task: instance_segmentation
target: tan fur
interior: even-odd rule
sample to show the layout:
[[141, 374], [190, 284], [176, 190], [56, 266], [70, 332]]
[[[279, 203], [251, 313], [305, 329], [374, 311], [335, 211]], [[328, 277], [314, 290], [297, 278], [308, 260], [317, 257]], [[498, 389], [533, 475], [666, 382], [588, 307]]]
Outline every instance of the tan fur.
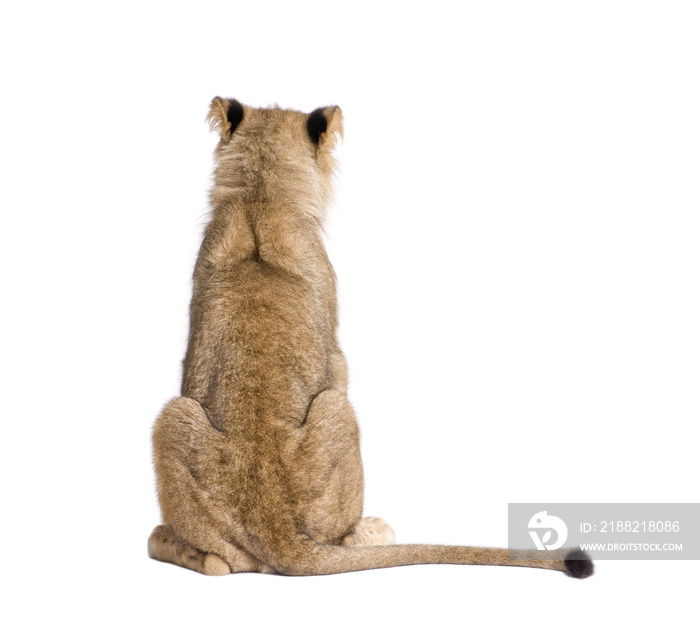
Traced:
[[216, 151], [216, 168], [211, 196], [212, 212], [195, 268], [189, 344], [184, 364], [182, 396], [169, 402], [157, 420], [153, 435], [154, 457], [163, 522], [149, 538], [149, 556], [210, 575], [247, 571], [272, 572], [291, 575], [332, 573], [419, 563], [504, 564], [566, 570], [562, 557], [545, 561], [526, 553], [510, 562], [502, 549], [394, 544], [394, 532], [381, 518], [362, 518], [363, 476], [356, 419], [347, 397], [347, 369], [336, 338], [337, 318], [335, 276], [321, 241], [323, 214], [329, 200], [334, 162], [331, 154], [337, 135], [342, 135], [342, 113], [337, 106], [322, 110], [327, 126], [316, 145], [307, 133], [308, 114], [275, 108], [257, 109], [243, 106], [243, 121], [232, 127], [228, 114], [233, 101], [216, 97], [212, 102], [208, 121], [222, 137]]

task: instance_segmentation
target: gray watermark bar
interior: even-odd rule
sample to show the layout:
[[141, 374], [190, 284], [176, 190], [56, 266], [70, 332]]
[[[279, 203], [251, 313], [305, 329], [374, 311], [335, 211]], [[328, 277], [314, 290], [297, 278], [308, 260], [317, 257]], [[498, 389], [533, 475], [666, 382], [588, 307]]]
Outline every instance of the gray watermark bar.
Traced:
[[609, 559], [621, 560], [628, 559], [700, 560], [700, 504], [696, 503], [508, 503], [508, 547], [515, 551], [530, 550], [539, 560], [557, 559], [564, 547], [582, 547], [594, 560]]

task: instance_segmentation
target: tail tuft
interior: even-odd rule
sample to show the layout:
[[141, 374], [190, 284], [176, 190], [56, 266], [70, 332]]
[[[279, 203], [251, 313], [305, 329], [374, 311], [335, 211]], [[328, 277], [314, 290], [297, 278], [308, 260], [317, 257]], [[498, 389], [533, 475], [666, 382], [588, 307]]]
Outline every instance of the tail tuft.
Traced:
[[586, 552], [578, 548], [569, 551], [564, 560], [567, 575], [568, 575], [574, 578], [581, 579], [588, 577], [594, 573], [594, 566], [592, 560]]

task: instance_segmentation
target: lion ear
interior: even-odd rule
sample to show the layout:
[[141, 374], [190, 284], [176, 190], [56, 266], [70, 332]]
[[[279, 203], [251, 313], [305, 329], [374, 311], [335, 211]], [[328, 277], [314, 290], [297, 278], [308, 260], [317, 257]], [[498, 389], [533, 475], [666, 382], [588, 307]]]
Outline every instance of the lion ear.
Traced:
[[338, 136], [342, 137], [343, 133], [343, 121], [341, 108], [337, 106], [326, 107], [318, 108], [309, 114], [307, 120], [307, 132], [312, 143], [318, 147], [331, 148], [335, 143]]
[[218, 131], [222, 140], [227, 142], [242, 120], [244, 116], [244, 107], [235, 99], [227, 99], [220, 97], [216, 97], [212, 100], [209, 113], [207, 117], [212, 131]]

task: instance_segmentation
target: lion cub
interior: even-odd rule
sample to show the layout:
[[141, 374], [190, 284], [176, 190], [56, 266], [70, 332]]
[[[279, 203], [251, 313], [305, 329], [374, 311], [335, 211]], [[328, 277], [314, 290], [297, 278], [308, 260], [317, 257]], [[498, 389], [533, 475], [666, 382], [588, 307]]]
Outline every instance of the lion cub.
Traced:
[[381, 518], [362, 518], [363, 479], [356, 419], [347, 397], [347, 368], [336, 337], [337, 310], [334, 272], [323, 247], [321, 224], [330, 195], [334, 163], [331, 152], [342, 129], [342, 113], [338, 107], [319, 108], [309, 114], [275, 108], [257, 109], [218, 96], [211, 102], [210, 126], [220, 134], [211, 199], [212, 213], [195, 267], [189, 341], [183, 368], [182, 396], [169, 401], [156, 421], [153, 436], [155, 466], [163, 524], [156, 527], [148, 541], [149, 556], [210, 575], [249, 571], [295, 575], [327, 574], [421, 563], [487, 564], [539, 567], [564, 571], [578, 578], [592, 573], [592, 563], [579, 549], [561, 553], [554, 560], [538, 560], [529, 552], [509, 561], [506, 549], [394, 544], [394, 532]]

